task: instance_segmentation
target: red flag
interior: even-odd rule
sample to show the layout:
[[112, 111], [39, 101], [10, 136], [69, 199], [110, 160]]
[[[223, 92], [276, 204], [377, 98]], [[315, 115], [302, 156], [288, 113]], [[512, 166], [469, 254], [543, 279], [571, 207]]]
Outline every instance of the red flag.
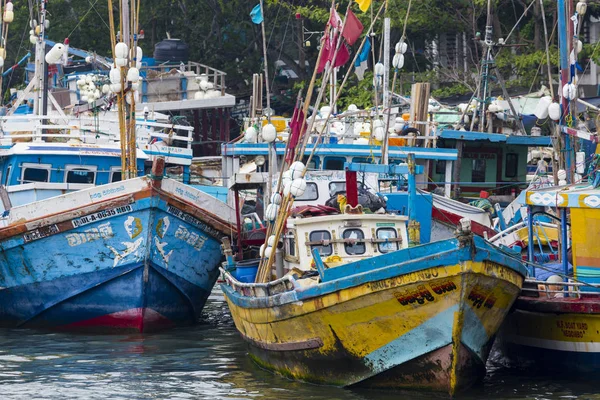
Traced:
[[[294, 157], [295, 150], [303, 133], [302, 126], [304, 122], [304, 115], [303, 110], [296, 106], [291, 120], [289, 125], [290, 127], [290, 133], [288, 149], [288, 153], [286, 156], [286, 162], [290, 165]], [[304, 131], [306, 130], [306, 126], [304, 126]]]
[[344, 27], [342, 34], [346, 41], [349, 45], [353, 45], [360, 36], [363, 30], [363, 25], [356, 16], [351, 10], [349, 10]]
[[322, 48], [322, 52], [317, 71], [319, 73], [323, 72], [328, 61], [333, 57], [333, 53], [334, 49], [332, 49], [331, 42], [329, 38], [330, 37], [324, 37], [321, 41]]
[[330, 20], [329, 18], [328, 25], [329, 25], [334, 29], [341, 29], [343, 22], [341, 18], [333, 6], [330, 11]]
[[[336, 68], [341, 66], [348, 62], [350, 58], [350, 54], [348, 49], [346, 45], [342, 42], [339, 49], [333, 66]], [[333, 57], [333, 53], [331, 56]]]

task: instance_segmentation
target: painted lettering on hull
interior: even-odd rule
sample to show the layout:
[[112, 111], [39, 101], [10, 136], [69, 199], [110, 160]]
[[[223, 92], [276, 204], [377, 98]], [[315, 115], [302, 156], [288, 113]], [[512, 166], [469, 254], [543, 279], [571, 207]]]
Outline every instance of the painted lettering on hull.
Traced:
[[60, 231], [57, 225], [53, 224], [48, 226], [39, 228], [24, 234], [23, 237], [24, 242], [27, 243], [32, 241], [37, 240], [59, 233]]
[[72, 220], [73, 227], [75, 228], [92, 223], [115, 216], [133, 211], [133, 206], [129, 205], [124, 206], [106, 210], [104, 210]]

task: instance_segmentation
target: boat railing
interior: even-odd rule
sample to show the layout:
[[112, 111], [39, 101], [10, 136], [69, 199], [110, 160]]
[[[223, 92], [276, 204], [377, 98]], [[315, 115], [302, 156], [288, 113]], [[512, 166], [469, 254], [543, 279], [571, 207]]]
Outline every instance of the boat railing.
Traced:
[[287, 292], [291, 292], [298, 286], [293, 276], [287, 275], [273, 281], [265, 283], [246, 283], [240, 282], [231, 275], [227, 269], [220, 267], [222, 278], [233, 290], [245, 296], [252, 297], [267, 297]]
[[[225, 81], [226, 73], [212, 67], [197, 62], [189, 61], [187, 63], [183, 63], [184, 70], [193, 72], [197, 76], [205, 75], [208, 79], [208, 82], [212, 83], [213, 89], [221, 92], [224, 96], [226, 87]], [[149, 82], [160, 80], [162, 80], [169, 77], [173, 70], [178, 70], [181, 68], [181, 64], [159, 64], [161, 65], [149, 66], [142, 66], [140, 72], [146, 72], [145, 79]], [[151, 70], [152, 72], [148, 74]]]
[[[44, 141], [44, 139], [53, 139], [60, 138], [80, 140], [86, 143], [94, 143], [101, 139], [105, 142], [116, 143], [121, 139], [119, 133], [106, 128], [106, 124], [112, 124], [118, 131], [118, 121], [106, 118], [99, 118], [48, 116], [24, 115], [26, 116], [6, 116], [0, 117], [0, 127], [4, 133], [0, 136], [1, 144], [10, 144], [16, 141], [31, 139], [33, 141]], [[137, 120], [136, 125], [137, 129], [146, 127], [152, 129], [146, 136], [156, 138], [181, 141], [186, 143], [186, 148], [191, 149], [194, 127], [143, 120]], [[17, 125], [11, 127], [15, 130], [10, 131], [5, 124], [13, 123], [17, 124], [21, 122], [33, 124], [28, 128]], [[66, 121], [62, 124], [43, 123], [44, 121]], [[138, 131], [138, 140], [145, 139], [143, 134]], [[56, 131], [62, 131], [68, 133], [56, 133]], [[178, 134], [181, 130], [185, 134]]]
[[[581, 282], [551, 282], [534, 279], [526, 279], [525, 284], [522, 290], [524, 292], [530, 292], [545, 293], [550, 298], [558, 298], [562, 297], [579, 298], [583, 295], [588, 295], [600, 296], [600, 284], [596, 284]], [[585, 288], [596, 289], [595, 291], [589, 290], [585, 290]], [[526, 295], [525, 295], [527, 297], [531, 297]]]

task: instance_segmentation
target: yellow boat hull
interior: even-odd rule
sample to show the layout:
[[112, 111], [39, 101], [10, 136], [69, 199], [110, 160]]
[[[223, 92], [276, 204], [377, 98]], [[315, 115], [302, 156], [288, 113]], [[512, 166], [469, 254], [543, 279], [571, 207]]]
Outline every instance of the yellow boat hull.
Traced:
[[[434, 390], [453, 393], [469, 386], [485, 375], [485, 364], [493, 338], [520, 291], [524, 276], [510, 268], [490, 261], [464, 261], [451, 265], [434, 267], [375, 281], [366, 282], [321, 295], [305, 298], [297, 293], [283, 293], [278, 300], [265, 298], [251, 304], [230, 285], [222, 285], [235, 324], [242, 336], [250, 345], [251, 356], [261, 366], [297, 380], [343, 386], [353, 385]], [[310, 292], [314, 288], [295, 289]]]

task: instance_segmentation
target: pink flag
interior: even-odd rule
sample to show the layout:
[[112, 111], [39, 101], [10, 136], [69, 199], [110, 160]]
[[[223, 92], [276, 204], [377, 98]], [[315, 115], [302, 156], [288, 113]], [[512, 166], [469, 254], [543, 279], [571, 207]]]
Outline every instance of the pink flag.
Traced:
[[361, 22], [351, 10], [349, 10], [344, 27], [342, 34], [346, 41], [349, 45], [353, 45], [360, 36], [363, 30], [363, 26]]

